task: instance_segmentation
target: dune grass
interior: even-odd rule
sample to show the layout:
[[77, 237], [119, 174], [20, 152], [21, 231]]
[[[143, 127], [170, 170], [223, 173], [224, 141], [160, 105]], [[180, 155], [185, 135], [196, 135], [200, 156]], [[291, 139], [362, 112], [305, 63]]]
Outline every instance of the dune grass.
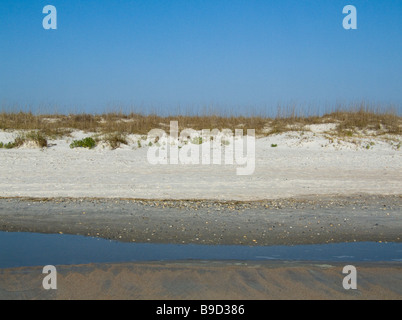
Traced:
[[48, 146], [47, 139], [45, 135], [42, 132], [38, 131], [32, 131], [25, 133], [21, 133], [15, 138], [13, 142], [9, 142], [7, 143], [0, 142], [0, 148], [11, 149], [20, 147], [24, 145], [25, 144], [31, 143], [32, 145], [40, 148], [44, 148]]
[[298, 114], [294, 110], [279, 110], [276, 117], [260, 116], [237, 116], [212, 114], [208, 115], [194, 115], [160, 116], [155, 114], [147, 115], [136, 113], [111, 112], [102, 114], [72, 114], [68, 115], [56, 114], [34, 114], [30, 112], [0, 112], [0, 130], [21, 130], [38, 132], [45, 137], [55, 138], [56, 137], [67, 136], [74, 130], [97, 133], [104, 136], [105, 141], [108, 141], [112, 148], [116, 148], [121, 144], [126, 142], [125, 136], [129, 134], [146, 134], [152, 129], [160, 128], [168, 132], [170, 121], [178, 121], [180, 130], [187, 128], [192, 128], [196, 130], [207, 129], [243, 129], [245, 134], [247, 129], [255, 129], [257, 135], [264, 136], [291, 131], [298, 131], [305, 130], [305, 126], [315, 124], [333, 123], [337, 124], [335, 133], [340, 136], [350, 136], [359, 131], [373, 132], [377, 135], [390, 134], [401, 135], [402, 119], [396, 112], [389, 110], [375, 110], [363, 104], [345, 108], [340, 107], [322, 115], [313, 115], [305, 116]]
[[120, 147], [122, 143], [127, 145], [128, 143], [125, 133], [115, 132], [112, 133], [108, 133], [100, 137], [98, 137], [96, 138], [97, 142], [101, 141], [104, 142], [109, 145], [111, 149], [116, 149]]

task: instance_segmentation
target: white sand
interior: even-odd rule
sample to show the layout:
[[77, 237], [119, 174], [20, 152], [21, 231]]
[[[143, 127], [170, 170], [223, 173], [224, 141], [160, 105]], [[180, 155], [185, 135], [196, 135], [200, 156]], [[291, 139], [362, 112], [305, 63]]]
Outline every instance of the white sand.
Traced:
[[[249, 176], [236, 176], [236, 165], [151, 165], [147, 159], [147, 147], [138, 148], [137, 140], [139, 136], [129, 136], [130, 144], [115, 150], [111, 150], [103, 145], [91, 150], [79, 148], [70, 150], [69, 145], [73, 139], [85, 137], [92, 134], [76, 132], [73, 137], [48, 142], [50, 146], [42, 150], [28, 146], [16, 149], [0, 149], [0, 197], [100, 197], [194, 199], [216, 199], [247, 200], [332, 194], [347, 195], [362, 193], [375, 194], [401, 194], [402, 186], [402, 148], [397, 149], [396, 145], [400, 142], [400, 136], [392, 137], [394, 142], [386, 141], [382, 138], [354, 138], [349, 141], [330, 139], [326, 133], [332, 127], [314, 126], [304, 133], [296, 132], [260, 138], [256, 140], [256, 154], [255, 173]], [[12, 141], [17, 133], [0, 131], [0, 142]], [[143, 140], [143, 145], [149, 142]], [[277, 143], [277, 147], [270, 146]]]

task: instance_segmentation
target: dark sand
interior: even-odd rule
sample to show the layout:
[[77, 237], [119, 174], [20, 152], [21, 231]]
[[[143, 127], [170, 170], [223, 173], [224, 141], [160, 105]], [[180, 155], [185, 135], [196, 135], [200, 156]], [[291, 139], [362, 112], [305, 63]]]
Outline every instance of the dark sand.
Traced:
[[205, 262], [201, 261], [185, 262], [170, 262], [78, 265], [80, 266], [57, 266], [57, 290], [45, 290], [42, 286], [43, 275], [41, 267], [21, 268], [0, 270], [0, 299], [111, 299], [186, 300], [199, 299], [204, 300], [297, 299], [340, 299], [344, 300], [355, 299], [402, 299], [402, 269], [400, 264], [392, 263], [355, 264], [357, 271], [357, 290], [344, 290], [342, 283], [345, 276], [342, 271], [344, 265], [337, 264], [282, 262]]
[[[401, 241], [402, 227], [401, 196], [378, 196], [358, 195], [349, 197], [315, 197], [252, 202], [170, 201], [90, 199], [0, 199], [0, 230], [89, 235], [124, 241], [164, 243], [234, 244], [260, 245], [287, 244], [310, 244], [358, 241]], [[400, 263], [353, 263], [358, 272], [358, 290], [345, 290], [342, 286], [342, 269], [345, 264], [304, 262], [252, 262], [172, 261], [172, 262], [101, 264], [70, 266], [57, 266], [58, 276], [58, 289], [47, 291], [42, 288], [42, 267], [32, 267], [0, 269], [0, 299], [263, 299], [402, 299], [402, 269]]]
[[272, 245], [313, 244], [337, 242], [368, 241], [377, 241], [400, 242], [402, 238], [402, 196], [373, 196], [362, 195], [350, 197], [317, 197], [250, 202], [222, 202], [199, 200], [189, 201], [86, 199], [0, 199], [0, 231], [16, 231], [50, 233], [79, 234], [131, 242], [168, 243]]

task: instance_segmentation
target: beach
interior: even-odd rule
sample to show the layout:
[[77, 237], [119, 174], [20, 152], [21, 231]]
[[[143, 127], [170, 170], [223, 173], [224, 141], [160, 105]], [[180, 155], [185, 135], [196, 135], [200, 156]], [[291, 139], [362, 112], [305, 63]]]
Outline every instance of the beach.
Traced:
[[[252, 319], [270, 314], [266, 302], [246, 305], [246, 300], [334, 299], [339, 300], [402, 300], [402, 92], [401, 1], [357, 1], [352, 5], [335, 1], [283, 1], [118, 1], [56, 1], [50, 4], [14, 1], [0, 1], [1, 51], [0, 84], [0, 300], [156, 300], [155, 305], [140, 301], [129, 305], [136, 315], [197, 315], [184, 300], [211, 301], [212, 310], [224, 300], [240, 300], [238, 304], [224, 307]], [[245, 313], [236, 309], [244, 303]]]
[[[291, 132], [256, 139], [255, 171], [252, 175], [236, 176], [237, 165], [152, 165], [147, 159], [147, 148], [139, 148], [134, 136], [131, 143], [114, 150], [102, 145], [90, 150], [82, 148], [73, 149], [68, 146], [75, 139], [85, 137], [87, 133], [75, 132], [72, 137], [49, 141], [49, 147], [41, 149], [27, 145], [17, 149], [0, 149], [0, 196], [0, 231], [69, 234], [103, 238], [125, 242], [260, 246], [360, 242], [400, 242], [402, 226], [401, 214], [402, 160], [399, 148], [385, 139], [363, 138], [356, 142], [330, 141], [317, 130], [302, 135]], [[363, 285], [356, 292], [342, 289], [342, 267], [339, 263], [267, 261], [263, 262], [219, 261], [171, 261], [167, 262], [143, 262], [58, 266], [59, 290], [50, 293], [38, 287], [38, 281], [44, 277], [36, 266], [0, 270], [0, 297], [7, 299], [267, 299], [401, 299], [401, 263], [358, 263]], [[1, 132], [2, 139], [12, 141], [13, 132]]]
[[[255, 139], [255, 170], [249, 175], [237, 175], [237, 169], [243, 166], [236, 163], [227, 165], [223, 160], [218, 164], [151, 164], [148, 160], [148, 140], [143, 141], [144, 147], [138, 148], [138, 142], [141, 136], [132, 135], [127, 138], [128, 144], [112, 150], [102, 143], [90, 150], [83, 148], [69, 148], [70, 142], [92, 135], [81, 131], [73, 132], [71, 136], [56, 140], [49, 140], [47, 148], [40, 149], [29, 143], [17, 149], [0, 149], [0, 160], [2, 164], [0, 168], [0, 196], [5, 197], [27, 197], [50, 198], [64, 197], [87, 198], [176, 199], [238, 200], [243, 201], [262, 200], [317, 195], [347, 195], [364, 194], [391, 195], [399, 194], [402, 186], [402, 156], [394, 141], [400, 136], [342, 139], [329, 138], [322, 130], [327, 129], [329, 125], [321, 125], [303, 134], [296, 132], [289, 132]], [[9, 142], [15, 138], [18, 132], [0, 132], [0, 141]]]

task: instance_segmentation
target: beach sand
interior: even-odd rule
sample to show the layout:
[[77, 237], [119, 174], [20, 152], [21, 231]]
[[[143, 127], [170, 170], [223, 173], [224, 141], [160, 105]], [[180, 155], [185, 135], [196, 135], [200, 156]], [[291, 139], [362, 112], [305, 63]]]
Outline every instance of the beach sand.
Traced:
[[[401, 218], [402, 158], [400, 150], [387, 141], [370, 137], [351, 142], [340, 141], [333, 143], [318, 131], [304, 134], [288, 133], [257, 139], [255, 173], [249, 176], [236, 176], [237, 165], [151, 165], [147, 160], [147, 148], [135, 148], [136, 140], [114, 151], [100, 146], [92, 150], [68, 148], [72, 139], [88, 135], [78, 131], [70, 138], [50, 141], [50, 147], [42, 150], [29, 147], [8, 150], [0, 149], [0, 230], [90, 235], [130, 242], [263, 245], [280, 244], [305, 244], [362, 241], [400, 241], [402, 226]], [[173, 261], [168, 262], [58, 266], [58, 290], [43, 291], [41, 268], [31, 267], [0, 270], [0, 298], [6, 299], [401, 299], [401, 268], [399, 263], [365, 263], [356, 265], [359, 273], [358, 290], [345, 291], [342, 286], [342, 266], [334, 263], [260, 262], [232, 262]], [[12, 140], [13, 132], [1, 132], [0, 141]]]
[[[49, 147], [42, 150], [28, 146], [16, 149], [0, 149], [0, 197], [76, 197], [151, 199], [196, 199], [249, 201], [295, 197], [310, 195], [400, 194], [402, 189], [402, 154], [393, 141], [400, 137], [382, 137], [354, 138], [350, 142], [339, 139], [329, 138], [315, 127], [316, 132], [290, 132], [256, 139], [255, 148], [255, 169], [252, 175], [238, 176], [236, 169], [245, 167], [236, 163], [227, 165], [223, 160], [218, 164], [184, 164], [174, 165], [150, 164], [147, 157], [148, 147], [137, 148], [136, 136], [129, 136], [130, 143], [112, 151], [102, 144], [91, 150], [82, 148], [72, 149], [68, 146], [72, 140], [90, 136], [92, 133], [74, 132], [71, 137], [48, 141]], [[0, 142], [10, 142], [17, 133], [0, 131]]]
[[271, 299], [288, 300], [321, 300], [325, 299], [358, 300], [391, 299], [400, 300], [402, 296], [402, 269], [400, 264], [392, 263], [361, 263], [355, 264], [357, 272], [357, 289], [344, 290], [342, 283], [345, 276], [342, 272], [344, 266], [338, 263], [264, 262], [242, 262], [228, 261], [224, 262], [198, 261], [192, 262], [177, 261], [173, 262], [126, 263], [118, 264], [95, 264], [72, 266], [57, 266], [57, 290], [43, 290], [42, 282], [45, 276], [40, 267], [5, 269], [0, 271], [0, 299], [39, 299], [110, 300], [114, 299], [153, 300], [267, 300]]

